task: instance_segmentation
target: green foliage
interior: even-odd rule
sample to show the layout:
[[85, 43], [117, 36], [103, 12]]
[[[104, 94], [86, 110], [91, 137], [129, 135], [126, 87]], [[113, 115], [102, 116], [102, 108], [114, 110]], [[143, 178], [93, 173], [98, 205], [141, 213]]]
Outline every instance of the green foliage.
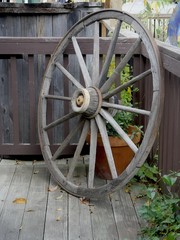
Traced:
[[[133, 113], [125, 111], [117, 111], [115, 115], [114, 116], [115, 121], [120, 125], [123, 130], [124, 130], [127, 134], [129, 125], [134, 125], [134, 119], [136, 115]], [[132, 107], [133, 96], [133, 92], [138, 91], [138, 89], [137, 88], [129, 87], [126, 89], [122, 90], [118, 98], [120, 98], [120, 101], [122, 105]], [[120, 83], [123, 84], [127, 82], [131, 77], [131, 68], [128, 63], [121, 73], [120, 78]], [[107, 128], [107, 132], [109, 136], [119, 136], [118, 134], [114, 129], [108, 122], [106, 126]], [[113, 59], [110, 65], [109, 74], [108, 73], [109, 77], [113, 72], [115, 68], [115, 60]], [[114, 83], [111, 89], [111, 90], [115, 88], [115, 84]], [[141, 130], [142, 127], [141, 127], [136, 130], [143, 132]], [[135, 134], [135, 132], [132, 133]]]
[[136, 178], [142, 182], [146, 183], [149, 182], [156, 182], [158, 179], [158, 173], [159, 175], [158, 167], [155, 165], [152, 166], [147, 163], [144, 163], [143, 165], [138, 172], [136, 176]]
[[180, 213], [179, 215], [180, 209], [179, 205], [180, 203], [180, 198], [172, 194], [166, 195], [162, 194], [161, 190], [159, 186], [159, 182], [161, 181], [168, 187], [172, 187], [175, 183], [177, 179], [180, 175], [180, 173], [173, 173], [159, 177], [160, 175], [156, 166], [150, 166], [149, 164], [145, 163], [141, 168], [136, 177], [138, 179], [145, 183], [142, 188], [143, 196], [145, 195], [147, 200], [145, 204], [140, 208], [140, 214], [146, 221], [147, 225], [141, 229], [142, 236], [139, 238], [142, 240], [175, 240], [180, 236]]
[[169, 20], [167, 19], [158, 18], [158, 20], [152, 21], [151, 19], [149, 22], [149, 19], [153, 18], [153, 16], [157, 17], [160, 13], [160, 9], [164, 7], [164, 6], [172, 3], [174, 1], [172, 0], [157, 0], [159, 1], [154, 0], [150, 1], [146, 0], [144, 0], [144, 4], [145, 8], [144, 12], [139, 14], [138, 16], [141, 21], [143, 22], [146, 27], [147, 28], [152, 32], [154, 37], [162, 41], [165, 41], [167, 37], [167, 31]]
[[[114, 117], [115, 121], [120, 125], [125, 132], [128, 132], [128, 126], [133, 124], [133, 117], [131, 113], [123, 111], [119, 111], [121, 112], [117, 112]], [[108, 123], [107, 122], [106, 128], [107, 126], [107, 132], [109, 136], [117, 136], [119, 137], [118, 133], [116, 132], [112, 126]]]
[[165, 175], [163, 176], [162, 179], [164, 183], [168, 186], [170, 186], [170, 187], [174, 185], [177, 180], [178, 177], [180, 177], [180, 173], [175, 173], [177, 174], [171, 173], [173, 174]]

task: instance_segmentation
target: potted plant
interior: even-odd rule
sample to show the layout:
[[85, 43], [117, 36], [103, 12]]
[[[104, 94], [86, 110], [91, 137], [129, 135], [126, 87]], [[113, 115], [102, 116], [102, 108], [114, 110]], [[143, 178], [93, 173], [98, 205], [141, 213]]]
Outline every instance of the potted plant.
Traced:
[[[118, 176], [123, 172], [134, 157], [134, 153], [124, 140], [123, 140], [108, 122], [106, 125], [113, 156]], [[116, 121], [121, 127], [129, 136], [136, 145], [140, 142], [142, 134], [142, 127], [135, 126], [135, 121], [136, 115], [133, 113], [125, 111], [117, 111], [114, 117]], [[107, 179], [112, 179], [111, 175], [105, 152], [100, 134], [99, 133], [97, 143], [96, 164], [95, 169], [96, 175], [102, 178]], [[128, 106], [132, 106], [133, 96], [133, 92], [138, 91], [138, 88], [129, 87], [120, 93], [120, 100], [122, 105]], [[121, 75], [121, 84], [127, 82], [131, 74], [131, 70], [129, 65], [127, 65]]]
[[[134, 157], [134, 153], [124, 140], [123, 140], [111, 126], [108, 122], [107, 125], [107, 131], [115, 164], [117, 172], [119, 176], [126, 168], [133, 158]], [[99, 133], [98, 135], [97, 144], [96, 161], [95, 172], [98, 177], [105, 179], [112, 179], [107, 159], [102, 140], [102, 139]], [[115, 116], [114, 117], [115, 119], [126, 133], [127, 133], [134, 143], [137, 144], [140, 142], [141, 138], [141, 132], [142, 134], [141, 128], [134, 125], [133, 126], [132, 116], [128, 116], [129, 120], [125, 117], [126, 113], [124, 112], [117, 112]], [[129, 113], [126, 114], [129, 115]]]

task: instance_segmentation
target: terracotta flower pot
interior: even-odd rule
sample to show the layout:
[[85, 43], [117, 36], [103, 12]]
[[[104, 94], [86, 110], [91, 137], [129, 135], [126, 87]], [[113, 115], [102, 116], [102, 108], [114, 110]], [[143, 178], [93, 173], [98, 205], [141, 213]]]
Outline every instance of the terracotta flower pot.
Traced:
[[[114, 159], [117, 172], [119, 176], [126, 168], [131, 161], [134, 156], [134, 153], [126, 143], [123, 139], [116, 137], [109, 136], [109, 139]], [[97, 176], [104, 179], [112, 179], [112, 178], [107, 160], [106, 154], [103, 145], [101, 137], [99, 133], [97, 141], [96, 164], [95, 169], [96, 176]], [[139, 143], [141, 138], [141, 133], [137, 132], [132, 140], [135, 144]], [[131, 126], [130, 125], [129, 132], [129, 136], [135, 129], [135, 127]]]

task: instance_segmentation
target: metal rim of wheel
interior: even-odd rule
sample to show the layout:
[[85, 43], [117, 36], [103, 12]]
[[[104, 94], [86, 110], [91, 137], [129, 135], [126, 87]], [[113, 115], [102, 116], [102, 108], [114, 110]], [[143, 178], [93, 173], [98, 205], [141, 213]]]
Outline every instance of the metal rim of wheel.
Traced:
[[[48, 64], [44, 77], [40, 94], [38, 110], [38, 121], [39, 137], [42, 153], [48, 168], [54, 178], [63, 189], [72, 194], [79, 197], [94, 198], [100, 198], [106, 194], [110, 193], [120, 187], [123, 187], [135, 174], [146, 159], [154, 143], [159, 127], [163, 104], [163, 87], [161, 67], [158, 50], [154, 41], [143, 26], [137, 19], [126, 13], [110, 9], [106, 9], [90, 14], [74, 25], [67, 33], [57, 47]], [[112, 84], [113, 84], [116, 72], [107, 78], [108, 70], [111, 62], [122, 25], [124, 22], [134, 28], [138, 37], [136, 41], [132, 45], [127, 53], [115, 69], [119, 74], [140, 45], [144, 43], [150, 62], [150, 69], [144, 71], [134, 78], [131, 79], [126, 86], [127, 87], [149, 75], [152, 75], [152, 86], [153, 86], [151, 107], [150, 110], [130, 108], [126, 111], [134, 111], [138, 114], [148, 116], [148, 124], [141, 144], [138, 148], [128, 136], [114, 120], [112, 114], [108, 109], [122, 110], [122, 105], [118, 103], [113, 103], [106, 101], [122, 90], [124, 86], [110, 90]], [[135, 154], [133, 159], [123, 173], [118, 176], [116, 170], [112, 153], [107, 134], [106, 125], [107, 120], [119, 134], [128, 144]], [[95, 178], [95, 163], [97, 143], [97, 135], [99, 131], [101, 134], [110, 169], [113, 179], [100, 186], [95, 186], [94, 180]], [[101, 21], [109, 19], [115, 19], [116, 23], [115, 29], [112, 35], [106, 57], [100, 73], [99, 72], [99, 50], [99, 25]], [[93, 60], [92, 75], [90, 75], [79, 46], [77, 38], [78, 34], [92, 24], [94, 31], [94, 35], [93, 39], [94, 45], [94, 50], [92, 56]], [[89, 163], [86, 183], [81, 185], [75, 183], [72, 177], [74, 172], [83, 147], [85, 143], [88, 132], [91, 132], [91, 139], [89, 157]], [[80, 121], [75, 129], [71, 130], [53, 154], [50, 145], [51, 140], [49, 135], [48, 130], [69, 121], [77, 116], [81, 116]], [[50, 91], [52, 83], [53, 73], [57, 69], [61, 72], [76, 89], [71, 96], [62, 96], [52, 95]], [[77, 63], [80, 67], [84, 81], [83, 84], [71, 74], [61, 63], [61, 58], [67, 46], [71, 41], [77, 58]], [[67, 146], [80, 128], [81, 130], [80, 137], [67, 173], [65, 174], [60, 168], [56, 160]], [[71, 102], [69, 113], [64, 114], [57, 119], [50, 122], [47, 121], [48, 101], [53, 100], [62, 102], [66, 101]]]

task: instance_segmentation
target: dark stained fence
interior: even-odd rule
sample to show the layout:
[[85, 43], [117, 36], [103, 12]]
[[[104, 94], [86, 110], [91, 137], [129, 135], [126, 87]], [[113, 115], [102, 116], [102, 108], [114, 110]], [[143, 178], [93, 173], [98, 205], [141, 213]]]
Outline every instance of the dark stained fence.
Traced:
[[[180, 48], [175, 47], [164, 44], [158, 41], [158, 44], [160, 51], [163, 64], [164, 72], [165, 96], [163, 116], [162, 116], [160, 132], [159, 137], [159, 166], [163, 174], [169, 173], [172, 171], [180, 171]], [[180, 195], [180, 178], [176, 185], [174, 191]]]
[[[54, 38], [0, 38], [0, 107], [1, 112], [0, 117], [0, 155], [41, 155], [37, 133], [37, 108], [39, 92], [45, 68], [51, 54], [57, 45], [60, 39]], [[67, 48], [64, 57], [64, 64], [69, 66], [74, 76], [80, 76], [80, 71], [77, 64], [72, 60], [73, 58], [74, 50], [71, 43]], [[87, 61], [89, 55], [93, 53], [93, 42], [92, 38], [81, 38], [79, 42], [83, 56]], [[124, 39], [119, 41], [116, 48], [117, 58], [118, 60], [120, 54], [125, 54], [131, 46], [134, 41], [133, 39]], [[54, 91], [63, 94], [61, 91], [72, 91], [69, 87], [65, 88], [65, 84], [54, 81]], [[100, 54], [106, 54], [108, 49], [109, 41], [102, 39], [100, 43], [101, 45], [101, 50]], [[53, 140], [54, 144], [59, 143], [59, 131], [55, 131]], [[54, 118], [58, 111], [64, 111], [59, 106], [54, 106]], [[63, 78], [59, 74], [56, 79]], [[66, 131], [70, 126], [70, 125], [66, 126]], [[60, 133], [66, 132], [64, 129]], [[71, 154], [71, 149], [67, 151]], [[93, 63], [89, 61], [90, 66]]]
[[[0, 155], [34, 155], [41, 154], [38, 142], [36, 123], [37, 121], [37, 106], [40, 87], [46, 65], [59, 40], [53, 37], [62, 37], [68, 31], [70, 27], [84, 16], [94, 11], [98, 10], [103, 6], [99, 3], [88, 3], [66, 4], [54, 3], [32, 4], [0, 3], [0, 37], [2, 37], [0, 51], [0, 102], [1, 106], [0, 129], [0, 144], [1, 146]], [[15, 37], [23, 37], [23, 39], [12, 39]], [[51, 37], [51, 39], [43, 39], [43, 37]], [[89, 36], [91, 33], [90, 31], [85, 35]]]
[[[167, 174], [173, 172], [180, 172], [180, 145], [179, 141], [180, 137], [180, 49], [169, 45], [159, 41], [157, 41], [161, 57], [164, 76], [164, 88], [165, 92], [164, 101], [164, 107], [163, 112], [159, 134], [157, 139], [152, 150], [152, 158], [156, 154], [158, 154], [158, 160], [159, 168], [162, 174]], [[146, 60], [146, 53], [142, 48], [142, 53], [140, 65], [142, 67], [149, 63], [147, 58]], [[180, 195], [180, 179], [178, 179], [173, 191]], [[149, 88], [144, 89], [144, 93], [148, 96]], [[149, 104], [144, 102], [143, 104]]]
[[1, 51], [0, 60], [0, 104], [1, 108], [0, 127], [1, 155], [34, 155], [41, 154], [39, 147], [37, 137], [37, 103], [40, 86], [45, 68], [51, 54], [57, 44], [58, 40], [51, 41], [51, 44], [40, 39], [37, 40], [31, 39], [18, 40], [5, 38], [6, 39], [0, 39], [0, 53]]

